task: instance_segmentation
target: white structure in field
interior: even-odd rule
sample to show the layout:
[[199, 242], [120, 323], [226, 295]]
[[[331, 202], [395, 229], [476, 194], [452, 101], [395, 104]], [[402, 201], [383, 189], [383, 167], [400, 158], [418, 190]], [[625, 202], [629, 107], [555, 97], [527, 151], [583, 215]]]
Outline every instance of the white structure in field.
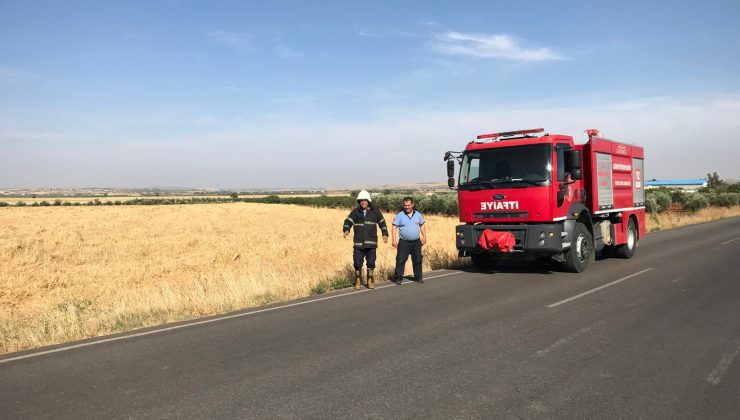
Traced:
[[661, 187], [680, 189], [684, 190], [688, 192], [692, 192], [697, 190], [702, 187], [707, 187], [707, 179], [689, 180], [659, 180], [653, 179], [651, 180], [645, 181], [646, 189], [656, 188]]

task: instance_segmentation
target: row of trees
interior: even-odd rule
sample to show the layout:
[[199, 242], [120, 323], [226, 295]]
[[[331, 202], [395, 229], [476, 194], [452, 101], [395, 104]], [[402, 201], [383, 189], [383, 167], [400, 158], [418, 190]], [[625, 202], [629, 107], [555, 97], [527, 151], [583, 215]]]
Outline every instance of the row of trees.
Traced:
[[[235, 192], [229, 197], [159, 198], [138, 198], [127, 200], [103, 201], [96, 199], [86, 202], [73, 202], [57, 200], [52, 202], [44, 201], [28, 204], [23, 201], [15, 203], [16, 207], [31, 206], [61, 206], [140, 205], [160, 205], [244, 202], [299, 205], [334, 208], [350, 208], [355, 206], [357, 191], [353, 191], [347, 196], [286, 197], [275, 195], [263, 197], [239, 197]], [[729, 207], [740, 204], [740, 184], [730, 184], [722, 180], [716, 172], [707, 176], [708, 185], [696, 192], [686, 192], [682, 190], [665, 188], [650, 189], [646, 191], [646, 210], [651, 213], [658, 213], [677, 208], [693, 212], [709, 206], [720, 206]], [[410, 196], [414, 199], [416, 209], [427, 214], [457, 215], [457, 195], [453, 192], [425, 194], [402, 191], [391, 192], [387, 190], [373, 198], [373, 205], [384, 211], [393, 212], [402, 210], [403, 197]], [[0, 208], [14, 205], [5, 202], [0, 202]]]
[[29, 204], [24, 201], [19, 201], [14, 204], [4, 202], [0, 202], [0, 207], [16, 206], [17, 207], [38, 207], [61, 206], [98, 206], [105, 205], [109, 206], [128, 205], [163, 205], [186, 204], [224, 203], [235, 201], [231, 198], [215, 197], [195, 197], [193, 198], [168, 198], [164, 199], [156, 198], [138, 198], [127, 200], [117, 200], [113, 201], [109, 200], [103, 201], [97, 198], [86, 202], [76, 201], [73, 202], [67, 201], [56, 200], [52, 202], [47, 201], [35, 202]]
[[[29, 204], [22, 200], [14, 204], [0, 201], [0, 207], [14, 206], [19, 207], [80, 206], [108, 206], [131, 205], [175, 205], [242, 202], [277, 204], [287, 204], [333, 208], [350, 208], [356, 206], [356, 194], [349, 196], [284, 197], [276, 195], [272, 195], [264, 197], [239, 197], [234, 194], [228, 198], [224, 197], [163, 198], [138, 198], [127, 200], [110, 200], [102, 201], [98, 198], [85, 202], [75, 202], [56, 200], [52, 202], [47, 201], [35, 202]], [[400, 211], [402, 207], [402, 201], [405, 196], [410, 196], [414, 198], [416, 208], [424, 213], [454, 215], [457, 211], [457, 198], [455, 193], [436, 193], [431, 195], [390, 193], [373, 197], [373, 205], [384, 211]]]
[[[457, 211], [457, 197], [455, 193], [448, 193], [444, 192], [427, 195], [417, 193], [413, 194], [407, 193], [392, 193], [373, 196], [373, 205], [381, 210], [390, 212], [401, 211], [403, 198], [410, 195], [414, 200], [416, 209], [424, 213], [431, 214], [456, 215]], [[235, 201], [280, 204], [290, 204], [337, 208], [350, 208], [356, 206], [356, 193], [352, 192], [347, 196], [292, 197], [282, 197], [274, 195], [261, 198], [243, 198]]]

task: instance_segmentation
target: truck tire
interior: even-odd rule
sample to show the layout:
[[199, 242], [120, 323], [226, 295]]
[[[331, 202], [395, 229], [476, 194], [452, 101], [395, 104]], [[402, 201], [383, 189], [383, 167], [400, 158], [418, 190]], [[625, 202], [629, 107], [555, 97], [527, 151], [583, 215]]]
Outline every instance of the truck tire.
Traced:
[[639, 239], [637, 229], [634, 220], [630, 218], [627, 229], [627, 240], [625, 244], [616, 247], [615, 253], [618, 257], [628, 259], [632, 258], [634, 256], [637, 245]]
[[492, 254], [486, 253], [481, 254], [472, 254], [471, 257], [472, 261], [476, 268], [483, 270], [490, 270], [495, 268], [496, 262], [496, 258]]
[[566, 270], [578, 273], [583, 272], [595, 259], [595, 251], [593, 237], [584, 224], [576, 221], [572, 238], [574, 238], [569, 249], [564, 253], [565, 260], [563, 264]]

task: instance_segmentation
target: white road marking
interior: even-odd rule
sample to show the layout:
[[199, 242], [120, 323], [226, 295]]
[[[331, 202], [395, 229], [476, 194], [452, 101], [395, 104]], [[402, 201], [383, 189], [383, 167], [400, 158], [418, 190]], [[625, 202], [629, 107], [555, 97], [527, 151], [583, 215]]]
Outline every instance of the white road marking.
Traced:
[[671, 281], [673, 282], [670, 283], [674, 283], [674, 284], [683, 280], [687, 278], [687, 276], [685, 275], [681, 276], [679, 276], [679, 277]]
[[730, 243], [735, 241], [740, 240], [740, 237], [736, 238], [735, 238], [721, 243], [721, 245], [729, 244]]
[[457, 271], [457, 272], [448, 273], [439, 275], [438, 276], [430, 277], [425, 278], [427, 279], [431, 279], [443, 277], [447, 276], [460, 274], [464, 272], [460, 271]]
[[571, 341], [589, 331], [598, 325], [604, 322], [603, 320], [595, 323], [588, 327], [583, 328], [569, 335], [558, 340], [554, 343], [546, 348], [538, 351], [534, 356], [537, 357], [543, 357], [545, 356], [557, 348]]
[[740, 345], [738, 345], [734, 352], [723, 355], [718, 364], [710, 373], [706, 379], [707, 382], [714, 386], [718, 385], [721, 381], [724, 374], [732, 362], [735, 357], [740, 353]]
[[548, 304], [547, 308], [553, 308], [558, 306], [572, 301], [590, 294], [600, 290], [611, 286], [619, 283], [628, 279], [639, 275], [648, 272], [654, 269], [651, 267], [632, 274], [619, 279], [609, 283], [587, 291], [571, 297], [549, 305]]
[[[336, 295], [312, 299], [304, 301], [291, 303], [279, 306], [255, 310], [249, 312], [223, 316], [199, 321], [190, 322], [183, 324], [115, 337], [105, 338], [93, 341], [66, 346], [44, 351], [32, 353], [0, 360], [0, 364], [18, 360], [80, 348], [111, 342], [124, 340], [132, 338], [156, 334], [164, 332], [216, 322], [230, 319], [243, 317], [312, 303], [369, 292], [369, 288], [357, 291], [352, 291]], [[431, 279], [464, 273], [460, 271], [459, 271], [426, 278]], [[395, 286], [392, 284], [375, 287], [379, 289]]]

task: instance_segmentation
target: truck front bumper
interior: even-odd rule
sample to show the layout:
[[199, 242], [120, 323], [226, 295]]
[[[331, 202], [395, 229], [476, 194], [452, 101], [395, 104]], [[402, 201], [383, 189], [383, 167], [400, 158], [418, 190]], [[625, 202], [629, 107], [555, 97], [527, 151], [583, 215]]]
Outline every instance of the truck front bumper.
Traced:
[[552, 255], [560, 253], [566, 249], [569, 244], [563, 242], [565, 237], [563, 224], [496, 225], [492, 224], [465, 224], [456, 226], [456, 246], [461, 256], [490, 252], [482, 249], [477, 243], [485, 229], [496, 231], [504, 231], [512, 233], [515, 238], [515, 245], [511, 253]]

